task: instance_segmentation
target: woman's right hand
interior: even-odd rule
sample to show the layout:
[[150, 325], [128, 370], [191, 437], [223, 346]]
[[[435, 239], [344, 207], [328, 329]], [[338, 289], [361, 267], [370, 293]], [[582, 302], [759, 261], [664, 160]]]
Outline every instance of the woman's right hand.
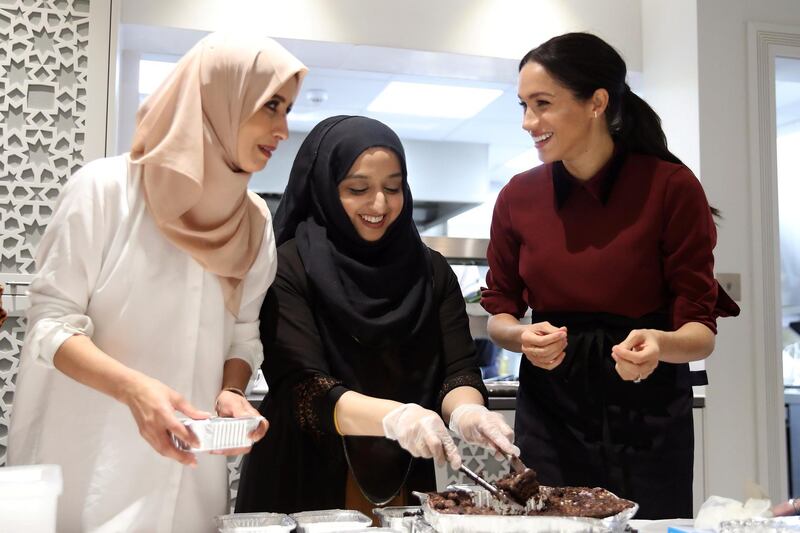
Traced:
[[194, 408], [183, 396], [159, 381], [141, 374], [127, 388], [123, 401], [129, 408], [138, 426], [140, 435], [161, 455], [175, 460], [185, 465], [196, 466], [196, 458], [193, 453], [180, 450], [172, 442], [170, 433], [192, 446], [200, 445], [197, 437], [181, 423], [174, 414], [176, 410], [194, 419], [202, 419], [211, 418], [211, 414]]
[[396, 441], [406, 450], [416, 457], [433, 458], [438, 465], [442, 465], [446, 460], [455, 471], [459, 469], [463, 461], [453, 440], [440, 416], [433, 411], [424, 408], [416, 404], [410, 403], [404, 404], [389, 412], [383, 419], [384, 435], [388, 438]]
[[567, 343], [567, 327], [557, 328], [548, 322], [541, 322], [524, 326], [520, 335], [520, 343], [522, 352], [533, 365], [546, 370], [553, 370], [564, 360]]

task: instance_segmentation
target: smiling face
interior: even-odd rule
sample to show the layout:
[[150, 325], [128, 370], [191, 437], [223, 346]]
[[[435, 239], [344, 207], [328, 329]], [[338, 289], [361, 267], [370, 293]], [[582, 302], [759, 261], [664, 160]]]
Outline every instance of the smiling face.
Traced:
[[288, 138], [287, 115], [291, 109], [297, 89], [297, 79], [293, 76], [258, 110], [246, 121], [241, 126], [238, 133], [237, 160], [241, 170], [250, 173], [262, 170], [265, 166], [280, 142]]
[[[539, 63], [529, 62], [521, 69], [519, 77], [518, 93], [524, 112], [523, 127], [533, 138], [540, 160], [545, 163], [576, 160], [589, 151], [593, 133], [598, 124], [598, 112], [597, 103], [591, 98], [584, 101], [578, 100], [571, 91], [556, 81]], [[604, 105], [600, 112], [604, 111]]]
[[400, 162], [396, 154], [387, 148], [375, 147], [365, 151], [357, 158], [344, 179], [338, 185], [339, 196], [346, 213], [357, 232], [364, 240], [372, 242], [380, 239], [401, 213], [403, 206], [403, 178]]

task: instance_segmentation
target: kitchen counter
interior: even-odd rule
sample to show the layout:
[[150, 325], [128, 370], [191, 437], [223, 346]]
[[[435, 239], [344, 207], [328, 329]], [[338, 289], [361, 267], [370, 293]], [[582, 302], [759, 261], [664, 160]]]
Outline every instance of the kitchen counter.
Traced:
[[[517, 382], [489, 381], [486, 385], [489, 392], [489, 403], [488, 408], [492, 410], [515, 410], [516, 406], [516, 392]], [[705, 408], [705, 397], [704, 393], [697, 391], [703, 389], [699, 387], [695, 389], [693, 401], [693, 408]], [[800, 403], [800, 391], [797, 392], [798, 403]]]
[[[491, 410], [499, 410], [512, 411], [516, 409], [516, 382], [487, 382], [486, 384], [489, 391], [488, 408]], [[261, 392], [251, 392], [246, 396], [257, 409], [264, 397], [265, 393]], [[693, 408], [705, 408], [705, 395], [696, 391], [693, 400]], [[796, 390], [791, 398], [794, 403], [800, 403], [800, 390]], [[786, 397], [789, 398], [788, 392]]]
[[[516, 397], [512, 396], [491, 396], [490, 394], [488, 408], [491, 410], [515, 410], [516, 406]], [[705, 408], [705, 396], [699, 395], [695, 395], [693, 399], [693, 408]], [[800, 403], [800, 394], [797, 401]]]

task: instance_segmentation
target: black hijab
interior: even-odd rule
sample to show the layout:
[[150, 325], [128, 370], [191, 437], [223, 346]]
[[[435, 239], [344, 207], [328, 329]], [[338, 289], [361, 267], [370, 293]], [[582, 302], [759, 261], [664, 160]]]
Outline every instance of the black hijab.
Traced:
[[[376, 346], [401, 341], [416, 334], [432, 310], [432, 276], [428, 250], [422, 242], [412, 218], [413, 202], [407, 179], [407, 170], [403, 147], [397, 135], [386, 125], [376, 120], [359, 116], [336, 116], [324, 120], [312, 129], [300, 147], [292, 168], [288, 184], [274, 219], [277, 246], [293, 238], [307, 275], [320, 301], [324, 315], [362, 344]], [[346, 176], [356, 159], [365, 151], [374, 147], [386, 147], [398, 156], [402, 173], [403, 209], [379, 241], [369, 242], [360, 237], [346, 213], [339, 198], [338, 185]]]

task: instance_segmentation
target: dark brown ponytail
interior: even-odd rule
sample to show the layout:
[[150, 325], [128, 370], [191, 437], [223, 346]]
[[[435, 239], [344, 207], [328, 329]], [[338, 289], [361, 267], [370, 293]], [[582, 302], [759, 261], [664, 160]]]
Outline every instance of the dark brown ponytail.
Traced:
[[[625, 62], [616, 50], [603, 40], [592, 34], [577, 32], [556, 36], [528, 52], [519, 63], [519, 71], [530, 61], [543, 66], [551, 76], [568, 89], [580, 100], [586, 100], [592, 97], [597, 89], [603, 88], [608, 92], [609, 100], [605, 113], [609, 132], [616, 141], [620, 142], [632, 152], [655, 156], [666, 161], [683, 164], [668, 148], [666, 137], [658, 115], [649, 104], [632, 92], [626, 82], [627, 68]], [[712, 215], [719, 217], [721, 213], [711, 206]]]

